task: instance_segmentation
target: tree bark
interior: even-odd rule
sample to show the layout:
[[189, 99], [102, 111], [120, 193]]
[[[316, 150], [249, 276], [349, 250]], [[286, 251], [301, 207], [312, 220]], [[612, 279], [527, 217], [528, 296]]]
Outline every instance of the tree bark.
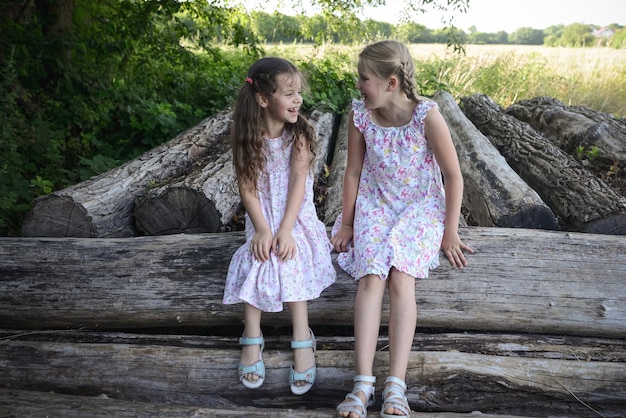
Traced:
[[[182, 233], [200, 233], [224, 231], [240, 208], [241, 204], [228, 136], [225, 136], [219, 146], [210, 154], [205, 156], [197, 169], [180, 177], [149, 189], [144, 195], [137, 198], [134, 214], [138, 231], [146, 235], [160, 235]], [[317, 178], [324, 173], [324, 164], [328, 155], [328, 148], [333, 128], [333, 115], [316, 111], [308, 118], [316, 131], [316, 155], [312, 168], [314, 177]]]
[[477, 94], [461, 99], [463, 111], [472, 122], [487, 136], [506, 159], [509, 164], [541, 197], [559, 218], [564, 229], [605, 234], [626, 234], [626, 199], [618, 194], [604, 182], [587, 171], [572, 157], [553, 144], [529, 125], [503, 112], [502, 108], [485, 95]]
[[[562, 149], [577, 159], [577, 149], [580, 145], [585, 151], [589, 151], [594, 147], [598, 147], [600, 153], [589, 162], [601, 165], [605, 170], [609, 170], [611, 165], [622, 167], [626, 166], [626, 120], [614, 118], [604, 113], [580, 106], [567, 106], [555, 99], [548, 97], [538, 97], [518, 102], [506, 109], [506, 113], [511, 115], [520, 120], [529, 124], [536, 130], [542, 133]], [[583, 155], [586, 160], [592, 157]]]
[[458, 106], [452, 95], [446, 92], [438, 92], [434, 97], [448, 126], [459, 157], [459, 161], [464, 180], [464, 205], [479, 226], [492, 226], [518, 228], [531, 228], [555, 230], [559, 228], [556, 218], [551, 209], [544, 203], [536, 192], [527, 185], [507, 163], [505, 159], [489, 141], [467, 118]]
[[[289, 394], [287, 380], [293, 357], [287, 338], [268, 338], [264, 356], [266, 378], [263, 386], [252, 394], [240, 384], [236, 372], [241, 353], [237, 338], [162, 336], [156, 345], [153, 338], [127, 334], [119, 340], [87, 341], [90, 337], [78, 332], [73, 337], [66, 334], [62, 341], [54, 341], [54, 334], [14, 336], [5, 340], [0, 348], [0, 361], [3, 365], [3, 377], [0, 387], [87, 396], [102, 396], [124, 401], [234, 409], [255, 407], [332, 410], [351, 386], [354, 365], [351, 339], [319, 336], [317, 356], [317, 383], [305, 398]], [[602, 340], [539, 336], [527, 336], [447, 334], [430, 335], [418, 334], [409, 358], [407, 398], [413, 411], [430, 411], [504, 413], [537, 416], [565, 414], [578, 417], [595, 416], [589, 407], [601, 409], [605, 417], [616, 417], [626, 408], [626, 343], [622, 340]], [[383, 377], [388, 370], [387, 338], [380, 338], [374, 362], [374, 375]], [[380, 410], [380, 384], [377, 388], [378, 401], [372, 410]]]
[[36, 200], [22, 227], [22, 236], [61, 237], [130, 237], [136, 235], [132, 214], [136, 198], [144, 194], [149, 187], [172, 178], [186, 174], [227, 135], [232, 120], [230, 112], [224, 111], [205, 120], [196, 126], [182, 133], [167, 143], [161, 145], [152, 150], [121, 166], [78, 184], [42, 197]]
[[[199, 235], [183, 234], [158, 237], [140, 237], [124, 239], [36, 238], [0, 238], [0, 322], [4, 327], [42, 329], [65, 328], [140, 328], [210, 326], [241, 326], [242, 306], [221, 304], [228, 265], [234, 252], [244, 242], [244, 233], [238, 232]], [[462, 228], [459, 235], [477, 252], [467, 256], [469, 264], [465, 269], [452, 269], [443, 255], [440, 259], [442, 265], [431, 273], [431, 278], [417, 281], [416, 290], [420, 327], [456, 330], [530, 332], [613, 337], [626, 335], [626, 265], [626, 242], [622, 237], [525, 229], [491, 228]], [[310, 322], [314, 325], [351, 325], [356, 283], [337, 266], [338, 281], [309, 304]], [[289, 312], [263, 316], [266, 324], [285, 325], [291, 324]], [[389, 306], [386, 298], [383, 305], [383, 320], [388, 321]]]
[[[332, 417], [336, 415], [335, 408], [313, 409], [314, 405], [308, 405], [307, 409], [271, 408], [255, 407], [247, 408], [227, 409], [223, 407], [213, 408], [181, 405], [146, 403], [131, 401], [123, 401], [102, 396], [87, 397], [30, 391], [24, 391], [9, 389], [0, 389], [0, 409], [13, 416], [61, 416], [65, 418], [103, 417], [130, 418], [142, 417], [159, 418], [183, 417], [206, 418], [228, 418], [235, 417], [258, 418], [309, 418]], [[467, 414], [450, 412], [428, 413], [412, 412], [411, 418], [467, 418]], [[480, 418], [524, 418], [519, 415], [501, 414], [496, 415], [480, 413]], [[370, 418], [379, 418], [379, 411], [370, 410], [366, 417]]]
[[332, 226], [342, 210], [343, 186], [344, 176], [347, 164], [348, 138], [348, 126], [349, 120], [348, 113], [345, 113], [340, 116], [339, 128], [335, 140], [334, 148], [328, 181], [328, 185], [324, 209], [324, 215], [323, 220], [326, 225]]

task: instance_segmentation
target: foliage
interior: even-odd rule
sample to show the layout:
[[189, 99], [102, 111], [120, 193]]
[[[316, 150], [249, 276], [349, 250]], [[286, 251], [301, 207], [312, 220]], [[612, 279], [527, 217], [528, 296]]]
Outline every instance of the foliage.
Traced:
[[610, 46], [617, 49], [626, 49], [626, 28], [617, 29], [610, 41]]
[[[313, 56], [291, 55], [293, 61], [306, 73], [311, 89], [305, 97], [305, 107], [341, 113], [356, 94], [353, 52], [331, 50], [328, 45], [360, 45], [373, 40], [394, 37], [409, 43], [419, 42], [447, 44], [462, 52], [462, 42], [511, 42], [503, 34], [466, 34], [447, 21], [442, 28], [428, 29], [410, 19], [396, 25], [370, 20], [361, 22], [354, 13], [366, 4], [383, 4], [385, 0], [315, 0], [321, 11], [316, 16], [272, 14], [246, 11], [241, 7], [230, 7], [227, 0], [103, 0], [95, 2], [84, 0], [40, 0], [33, 2], [18, 0], [0, 0], [0, 122], [3, 128], [0, 138], [0, 235], [17, 235], [21, 224], [34, 199], [106, 171], [168, 140], [212, 114], [231, 104], [247, 68], [259, 56], [266, 54], [264, 41], [289, 44], [301, 52], [304, 43], [313, 44], [316, 52]], [[539, 62], [525, 68], [513, 57], [489, 64], [465, 61], [462, 55], [418, 62], [418, 81], [424, 95], [443, 88], [461, 94], [478, 87], [498, 100], [507, 101], [529, 93], [533, 84], [562, 87], [581, 83], [555, 76]], [[460, 14], [467, 6], [467, 0], [411, 0], [405, 5], [412, 16], [419, 16], [422, 7], [431, 6]], [[587, 25], [578, 32], [561, 26], [541, 32], [557, 46], [563, 36], [593, 29]], [[626, 86], [624, 70], [619, 70], [602, 86]], [[615, 25], [616, 33], [610, 44], [616, 48], [624, 48], [624, 29]], [[616, 96], [625, 94], [624, 87], [614, 88]], [[524, 79], [524, 88], [514, 81]]]
[[304, 62], [299, 62], [298, 65], [308, 77], [307, 78], [310, 85], [310, 92], [305, 98], [305, 108], [314, 109], [340, 114], [345, 112], [348, 104], [353, 97], [357, 97], [358, 93], [355, 86], [357, 79], [354, 67], [351, 63], [347, 55], [341, 53], [331, 52], [320, 58]]
[[[0, 31], [7, 36], [0, 41], [0, 92], [2, 96], [0, 107], [3, 131], [0, 137], [0, 233], [14, 235], [35, 198], [103, 172], [160, 144], [229, 104], [240, 82], [240, 76], [260, 51], [248, 28], [250, 20], [240, 12], [201, 2], [122, 0], [107, 0], [98, 2], [50, 0], [38, 2], [4, 1], [0, 10]], [[246, 45], [245, 53], [225, 54], [216, 45], [217, 40], [224, 44]], [[203, 55], [181, 45], [184, 39], [205, 50]]]

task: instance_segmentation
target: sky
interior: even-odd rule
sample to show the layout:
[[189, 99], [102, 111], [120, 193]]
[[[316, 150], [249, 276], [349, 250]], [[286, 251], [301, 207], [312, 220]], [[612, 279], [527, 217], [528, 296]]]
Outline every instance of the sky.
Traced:
[[[530, 27], [534, 29], [544, 29], [550, 26], [559, 24], [568, 25], [574, 23], [590, 24], [604, 26], [614, 23], [626, 26], [626, 0], [473, 0], [469, 0], [469, 7], [466, 14], [458, 12], [454, 14], [454, 24], [459, 28], [465, 30], [472, 26], [476, 26], [477, 31], [482, 32], [494, 33], [500, 31], [511, 33], [522, 27]], [[387, 6], [368, 10], [363, 17], [393, 23], [397, 23], [400, 18], [403, 0], [387, 0]], [[444, 26], [441, 13], [433, 11], [417, 17], [415, 21], [431, 29], [439, 28]]]
[[[579, 23], [605, 26], [614, 23], [626, 26], [626, 0], [469, 0], [469, 7], [467, 13], [455, 12], [454, 23], [457, 27], [466, 31], [473, 25], [480, 32], [494, 33], [501, 31], [511, 33], [522, 27], [530, 27], [534, 29], [544, 29], [552, 25]], [[386, 0], [387, 6], [367, 9], [360, 17], [397, 24], [402, 16], [402, 6], [407, 0]], [[272, 0], [230, 0], [230, 4], [240, 4], [249, 9], [260, 9], [270, 13], [276, 10], [285, 14], [299, 13], [302, 9], [293, 6], [294, 1]], [[413, 20], [431, 29], [435, 29], [447, 26], [442, 21], [442, 13], [433, 10], [417, 17]], [[308, 15], [317, 13], [315, 8], [307, 7], [308, 0], [301, 0]], [[444, 0], [438, 0], [444, 4]]]

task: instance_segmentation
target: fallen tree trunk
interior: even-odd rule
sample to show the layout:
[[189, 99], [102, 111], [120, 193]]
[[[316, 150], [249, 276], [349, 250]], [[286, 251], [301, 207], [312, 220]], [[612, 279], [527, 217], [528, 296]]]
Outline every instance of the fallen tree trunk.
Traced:
[[205, 155], [210, 154], [213, 146], [221, 141], [222, 137], [227, 134], [232, 120], [231, 112], [225, 111], [207, 119], [168, 142], [112, 170], [70, 187], [51, 193], [36, 200], [22, 227], [22, 236], [65, 237], [130, 237], [136, 235], [132, 215], [135, 199], [143, 194], [149, 186], [189, 172]]
[[[350, 387], [354, 368], [351, 339], [318, 336], [316, 385], [306, 397], [294, 397], [289, 392], [287, 383], [289, 370], [293, 361], [288, 338], [268, 338], [264, 359], [267, 375], [263, 386], [252, 395], [238, 381], [236, 369], [240, 353], [237, 337], [156, 336], [72, 333], [65, 332], [60, 342], [53, 333], [17, 335], [4, 341], [0, 349], [0, 361], [4, 367], [1, 388], [47, 391], [86, 396], [104, 395], [118, 400], [235, 409], [255, 407], [276, 408], [334, 408]], [[588, 407], [601, 409], [606, 416], [614, 416], [626, 406], [626, 342], [622, 340], [603, 340], [541, 336], [474, 335], [462, 334], [417, 334], [409, 361], [407, 380], [410, 384], [407, 394], [412, 409], [419, 411], [469, 412], [477, 410], [490, 413], [568, 413], [577, 416], [593, 416]], [[374, 364], [374, 374], [383, 377], [388, 366], [387, 340], [381, 337]], [[372, 409], [380, 409], [380, 402]]]
[[[223, 288], [228, 265], [233, 253], [245, 240], [242, 232], [230, 233], [113, 239], [0, 238], [0, 321], [5, 327], [43, 329], [50, 328], [136, 328], [229, 325], [241, 325], [241, 305], [222, 305]], [[461, 228], [461, 238], [478, 252], [468, 256], [469, 266], [461, 270], [451, 268], [442, 255], [440, 267], [431, 273], [431, 279], [417, 281], [416, 292], [421, 327], [457, 330], [478, 330], [551, 333], [613, 337], [626, 335], [626, 262], [626, 242], [622, 237], [523, 229], [491, 228]], [[338, 268], [338, 281], [309, 305], [311, 324], [352, 325], [352, 306], [356, 289], [354, 281]], [[290, 324], [288, 312], [264, 316], [268, 324]], [[383, 316], [388, 319], [388, 305], [385, 300]]]
[[[45, 392], [24, 391], [8, 389], [0, 389], [0, 409], [13, 416], [61, 416], [65, 418], [103, 417], [130, 418], [142, 417], [159, 418], [184, 417], [205, 418], [228, 418], [235, 417], [258, 418], [306, 418], [335, 417], [335, 408], [315, 409], [309, 407], [305, 409], [275, 408], [241, 408], [233, 409], [200, 407], [192, 406], [148, 403], [111, 399], [104, 395], [94, 397], [67, 395]], [[448, 412], [430, 413], [411, 412], [411, 418], [467, 418], [469, 414]], [[480, 418], [525, 418], [519, 415], [503, 414], [491, 414], [478, 413]], [[379, 418], [379, 412], [371, 409], [367, 415], [368, 418]]]
[[527, 124], [503, 112], [500, 106], [484, 95], [477, 94], [461, 99], [463, 111], [473, 123], [491, 140], [514, 170], [537, 192], [559, 218], [565, 229], [606, 234], [626, 234], [626, 200], [605, 183], [587, 171], [572, 157], [553, 144]]
[[[582, 147], [587, 151], [591, 151], [593, 147], [598, 147], [598, 153], [589, 163], [598, 164], [608, 171], [611, 165], [622, 167], [626, 166], [626, 121], [615, 119], [603, 113], [579, 106], [567, 106], [555, 99], [548, 97], [537, 97], [532, 99], [517, 102], [506, 109], [506, 113], [511, 115], [520, 120], [529, 124], [536, 130], [542, 133], [562, 149], [574, 157], [578, 156], [577, 147]], [[585, 159], [589, 160], [588, 156], [582, 155]]]
[[536, 192], [527, 185], [507, 163], [505, 159], [489, 141], [467, 118], [458, 106], [452, 95], [446, 92], [439, 92], [432, 97], [437, 103], [448, 126], [459, 157], [459, 161], [464, 179], [464, 205], [479, 226], [492, 226], [516, 228], [530, 228], [556, 230], [560, 228], [552, 211], [541, 199]]
[[341, 116], [338, 132], [336, 136], [329, 176], [324, 207], [324, 215], [322, 219], [325, 225], [332, 226], [342, 210], [343, 186], [344, 175], [347, 163], [348, 140], [347, 142], [349, 117], [347, 113]]
[[[160, 235], [182, 233], [200, 233], [224, 231], [225, 226], [229, 224], [241, 206], [236, 177], [232, 163], [232, 153], [230, 149], [229, 139], [225, 135], [220, 147], [216, 148], [199, 163], [199, 168], [185, 175], [149, 189], [144, 195], [137, 198], [134, 214], [138, 231], [147, 235]], [[328, 155], [328, 147], [333, 128], [333, 114], [314, 112], [309, 119], [317, 133], [317, 155], [312, 169], [316, 178], [323, 173], [325, 161]]]

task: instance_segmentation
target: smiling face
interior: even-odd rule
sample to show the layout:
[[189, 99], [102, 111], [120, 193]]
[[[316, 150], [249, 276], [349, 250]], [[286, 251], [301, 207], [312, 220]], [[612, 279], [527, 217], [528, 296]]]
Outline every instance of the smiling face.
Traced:
[[303, 101], [301, 96], [302, 84], [300, 76], [291, 74], [281, 74], [276, 77], [276, 82], [277, 86], [275, 91], [269, 98], [264, 96], [259, 97], [259, 103], [264, 109], [264, 114], [268, 132], [271, 137], [276, 137], [280, 135], [286, 123], [296, 123], [299, 115], [299, 109]]
[[387, 81], [371, 73], [363, 72], [359, 70], [356, 87], [360, 92], [364, 101], [365, 107], [368, 109], [375, 109], [385, 105], [385, 95], [388, 85]]
[[372, 110], [386, 106], [389, 100], [391, 100], [390, 93], [392, 92], [391, 85], [392, 81], [390, 77], [383, 77], [376, 69], [374, 61], [364, 58], [360, 58], [358, 65], [358, 79], [356, 87], [361, 93], [366, 108]]

